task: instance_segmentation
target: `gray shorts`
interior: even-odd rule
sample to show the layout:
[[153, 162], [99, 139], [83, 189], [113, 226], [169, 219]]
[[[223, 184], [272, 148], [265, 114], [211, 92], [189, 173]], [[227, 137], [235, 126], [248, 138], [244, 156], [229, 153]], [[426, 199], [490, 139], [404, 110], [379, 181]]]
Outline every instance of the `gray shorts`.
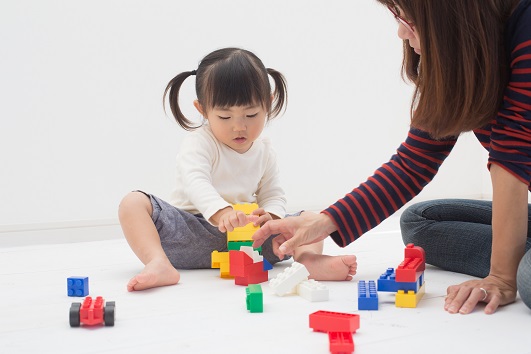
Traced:
[[[206, 269], [211, 268], [211, 253], [215, 250], [222, 252], [228, 252], [226, 233], [219, 232], [218, 228], [212, 225], [200, 214], [192, 214], [175, 207], [155, 196], [142, 192], [150, 198], [153, 209], [152, 219], [159, 234], [162, 246], [165, 252], [173, 266], [178, 269]], [[282, 261], [272, 252], [272, 236], [262, 246], [262, 254], [268, 262], [272, 264]], [[291, 258], [287, 257], [284, 260]]]

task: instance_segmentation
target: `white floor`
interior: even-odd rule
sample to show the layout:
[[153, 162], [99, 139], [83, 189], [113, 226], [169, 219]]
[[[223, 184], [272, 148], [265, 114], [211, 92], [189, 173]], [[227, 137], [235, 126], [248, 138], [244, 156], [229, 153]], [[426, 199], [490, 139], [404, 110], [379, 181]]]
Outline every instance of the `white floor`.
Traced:
[[[235, 285], [232, 280], [219, 278], [219, 269], [183, 271], [180, 285], [133, 293], [125, 291], [126, 281], [143, 267], [130, 250], [116, 227], [114, 239], [83, 242], [31, 245], [8, 247], [4, 241], [0, 249], [0, 353], [306, 353], [329, 353], [327, 334], [312, 332], [308, 324], [309, 313], [319, 310], [360, 313], [361, 325], [354, 337], [355, 353], [531, 353], [528, 336], [531, 332], [531, 312], [520, 300], [490, 316], [484, 315], [480, 308], [470, 315], [449, 315], [442, 308], [446, 287], [470, 278], [430, 267], [425, 270], [426, 294], [416, 309], [395, 308], [393, 293], [379, 293], [380, 310], [376, 311], [357, 311], [357, 280], [374, 280], [389, 267], [396, 267], [404, 258], [404, 246], [399, 235], [397, 218], [393, 217], [344, 250], [328, 241], [324, 250], [329, 254], [357, 254], [359, 263], [358, 274], [352, 282], [325, 282], [330, 290], [330, 300], [325, 302], [310, 302], [296, 295], [277, 297], [264, 283], [264, 313], [249, 313], [246, 309], [244, 287]], [[75, 275], [89, 276], [91, 296], [101, 295], [107, 300], [116, 302], [116, 323], [114, 327], [69, 328], [68, 313], [71, 303], [80, 299], [66, 296], [66, 278]], [[286, 262], [270, 270], [270, 280], [290, 264]], [[95, 238], [99, 229], [93, 228]]]

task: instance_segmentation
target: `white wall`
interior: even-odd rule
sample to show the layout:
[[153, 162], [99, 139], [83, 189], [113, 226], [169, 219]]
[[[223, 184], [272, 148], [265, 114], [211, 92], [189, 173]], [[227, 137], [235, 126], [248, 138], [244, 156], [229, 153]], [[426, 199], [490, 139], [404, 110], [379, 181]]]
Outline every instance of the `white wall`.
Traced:
[[[178, 72], [196, 68], [198, 61], [210, 51], [227, 46], [239, 46], [253, 51], [268, 65], [284, 73], [289, 85], [289, 106], [285, 115], [272, 122], [266, 132], [273, 140], [278, 151], [290, 210], [324, 208], [356, 186], [391, 156], [406, 136], [411, 88], [400, 80], [401, 44], [396, 35], [396, 24], [387, 10], [374, 1], [338, 0], [334, 1], [236, 0], [166, 0], [144, 1], [5, 0], [0, 3], [0, 201], [0, 231], [13, 230], [33, 224], [54, 224], [115, 222], [118, 203], [123, 195], [134, 189], [143, 189], [165, 198], [172, 189], [175, 153], [185, 132], [163, 112], [161, 103], [164, 86]], [[488, 192], [485, 154], [473, 136], [465, 136], [432, 184], [420, 195], [419, 199], [450, 196], [479, 197]], [[193, 114], [194, 82], [191, 78], [184, 86], [183, 102], [190, 102], [188, 114]]]

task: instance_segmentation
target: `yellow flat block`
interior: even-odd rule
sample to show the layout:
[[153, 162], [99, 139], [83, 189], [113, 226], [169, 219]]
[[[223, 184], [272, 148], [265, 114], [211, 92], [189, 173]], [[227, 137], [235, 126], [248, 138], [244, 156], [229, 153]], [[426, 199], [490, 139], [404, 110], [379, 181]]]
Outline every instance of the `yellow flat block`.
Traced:
[[408, 291], [407, 294], [404, 290], [400, 290], [396, 293], [395, 302], [396, 307], [409, 308], [415, 308], [425, 293], [425, 283], [418, 289], [420, 290], [416, 293], [412, 290]]

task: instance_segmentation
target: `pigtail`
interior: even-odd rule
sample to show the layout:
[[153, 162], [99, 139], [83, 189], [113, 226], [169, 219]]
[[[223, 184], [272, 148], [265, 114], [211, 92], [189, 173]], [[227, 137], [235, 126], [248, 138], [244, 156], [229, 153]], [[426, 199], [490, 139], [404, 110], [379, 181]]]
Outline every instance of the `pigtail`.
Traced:
[[197, 128], [191, 121], [184, 116], [179, 106], [179, 92], [183, 82], [187, 78], [192, 75], [197, 74], [195, 70], [180, 73], [172, 79], [170, 81], [166, 87], [163, 97], [163, 105], [165, 113], [166, 111], [166, 97], [168, 94], [168, 100], [171, 110], [173, 116], [179, 125], [186, 130], [192, 131]]
[[267, 68], [267, 73], [274, 79], [275, 89], [273, 95], [273, 101], [269, 115], [269, 119], [275, 118], [277, 116], [286, 108], [287, 104], [287, 83], [285, 77], [279, 72], [271, 68]]

